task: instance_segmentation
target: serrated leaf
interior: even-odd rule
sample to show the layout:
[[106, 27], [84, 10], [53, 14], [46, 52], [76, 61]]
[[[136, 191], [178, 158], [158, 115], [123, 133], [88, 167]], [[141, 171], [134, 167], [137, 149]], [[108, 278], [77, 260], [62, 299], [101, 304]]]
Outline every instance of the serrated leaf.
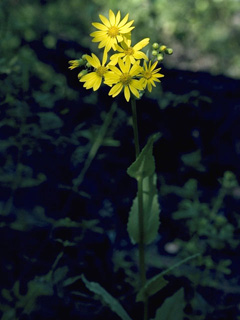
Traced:
[[146, 296], [150, 297], [162, 289], [167, 283], [167, 282], [163, 277], [168, 273], [174, 269], [178, 267], [201, 254], [197, 253], [180, 261], [169, 268], [156, 275], [152, 278], [148, 280], [141, 290], [139, 292], [136, 298], [136, 301], [144, 301]]
[[184, 310], [185, 306], [184, 295], [184, 291], [182, 287], [180, 290], [179, 290], [173, 295], [165, 300], [162, 306], [157, 310], [155, 318], [151, 320], [183, 320], [184, 318]]
[[90, 282], [86, 279], [84, 275], [82, 275], [81, 278], [88, 289], [94, 293], [100, 296], [109, 307], [114, 312], [123, 320], [131, 320], [131, 319], [127, 313], [118, 301], [112, 296], [99, 284], [95, 282]]
[[[143, 179], [143, 203], [144, 225], [144, 243], [147, 244], [151, 243], [157, 236], [158, 230], [160, 223], [159, 217], [160, 209], [158, 199], [158, 193], [156, 187], [156, 173], [150, 176]], [[137, 197], [133, 200], [133, 204], [129, 214], [129, 218], [127, 227], [130, 238], [133, 244], [139, 243], [139, 223], [138, 216], [139, 212], [138, 207], [138, 199]]]
[[135, 161], [131, 164], [127, 170], [128, 175], [138, 180], [138, 179], [147, 177], [153, 174], [155, 170], [155, 162], [154, 158], [152, 154], [153, 150], [153, 144], [156, 140], [160, 138], [161, 134], [157, 132], [157, 134], [152, 135], [149, 139], [145, 147], [144, 147], [139, 155]]

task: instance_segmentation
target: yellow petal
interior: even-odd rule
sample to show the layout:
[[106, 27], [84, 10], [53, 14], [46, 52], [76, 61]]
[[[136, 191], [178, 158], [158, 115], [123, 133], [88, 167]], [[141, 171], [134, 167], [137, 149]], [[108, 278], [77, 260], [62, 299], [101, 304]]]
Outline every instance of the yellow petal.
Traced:
[[128, 72], [122, 59], [118, 59], [118, 64], [122, 72], [123, 73], [127, 73]]
[[131, 100], [130, 99], [130, 91], [128, 87], [129, 86], [125, 86], [124, 91], [124, 95], [127, 101]]
[[105, 26], [106, 25], [108, 27], [110, 27], [111, 26], [109, 20], [104, 16], [100, 14], [99, 17]]
[[134, 54], [134, 58], [137, 59], [141, 59], [148, 60], [148, 56], [147, 58], [146, 54], [142, 53], [144, 52], [139, 51], [135, 53]]
[[114, 86], [112, 88], [109, 92], [109, 95], [112, 95], [114, 97], [118, 95], [121, 91], [123, 87], [122, 83], [119, 83]]
[[121, 16], [120, 13], [120, 12], [119, 10], [116, 16], [115, 26], [116, 25], [117, 26], [119, 24]]
[[96, 31], [89, 34], [91, 35], [89, 36], [94, 37], [100, 37], [101, 38], [107, 35], [108, 34], [104, 31]]
[[128, 21], [129, 14], [127, 14], [119, 24], [118, 26], [119, 28], [123, 26], [125, 23], [126, 25], [127, 19]]
[[133, 86], [130, 84], [129, 87], [132, 93], [138, 98], [139, 98], [139, 93], [137, 89]]
[[150, 40], [150, 38], [146, 38], [142, 40], [136, 44], [133, 48], [133, 49], [137, 51], [142, 49], [143, 48], [147, 45], [148, 45], [148, 44]]
[[104, 66], [106, 63], [108, 55], [106, 50], [104, 49], [102, 62], [102, 66]]
[[92, 53], [92, 57], [88, 55], [86, 55], [86, 60], [95, 68], [97, 68], [101, 66], [101, 64], [98, 58], [95, 54]]
[[108, 27], [100, 23], [96, 22], [91, 24], [93, 25], [93, 26], [98, 29], [103, 31], [107, 31], [108, 29]]
[[134, 79], [132, 79], [131, 84], [132, 87], [134, 87], [139, 90], [143, 90], [143, 86], [142, 81]]
[[115, 16], [112, 10], [110, 8], [109, 13], [109, 17], [110, 23], [113, 27], [115, 24], [115, 20], [116, 22]]
[[152, 90], [152, 86], [150, 82], [147, 82], [147, 88], [150, 93]]
[[122, 74], [122, 73], [117, 67], [110, 65], [109, 64], [109, 69], [119, 76], [123, 75]]
[[95, 78], [95, 72], [92, 72], [88, 74], [83, 76], [82, 78], [81, 76], [80, 82], [90, 81], [93, 80], [94, 82]]
[[100, 85], [101, 85], [102, 79], [101, 77], [97, 77], [93, 86], [93, 90], [95, 91], [99, 89]]

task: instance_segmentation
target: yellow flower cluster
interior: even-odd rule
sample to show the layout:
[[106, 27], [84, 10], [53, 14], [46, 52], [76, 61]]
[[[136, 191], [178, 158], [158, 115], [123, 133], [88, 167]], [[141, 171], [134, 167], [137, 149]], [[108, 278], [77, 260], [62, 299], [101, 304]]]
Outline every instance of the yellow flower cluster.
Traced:
[[[152, 60], [147, 63], [148, 57], [140, 50], [148, 45], [150, 39], [146, 38], [132, 46], [131, 37], [131, 32], [134, 28], [133, 24], [133, 20], [128, 22], [129, 13], [121, 20], [121, 16], [120, 11], [115, 15], [112, 10], [109, 10], [109, 19], [100, 14], [99, 17], [102, 23], [97, 22], [91, 23], [98, 31], [93, 32], [89, 35], [94, 39], [91, 41], [99, 43], [98, 48], [104, 48], [103, 54], [101, 63], [98, 57], [94, 54], [84, 56], [89, 66], [93, 67], [93, 71], [83, 75], [79, 73], [79, 82], [85, 82], [83, 86], [87, 89], [91, 88], [95, 91], [98, 90], [102, 82], [110, 87], [109, 96], [116, 97], [123, 89], [126, 100], [129, 101], [132, 94], [138, 98], [140, 97], [139, 92], [143, 91], [147, 88], [151, 93], [153, 85], [154, 87], [156, 82], [160, 82], [159, 78], [164, 76], [159, 72], [160, 68], [156, 69], [157, 61], [152, 64]], [[73, 69], [79, 65], [78, 60], [72, 60], [68, 63], [72, 64], [69, 69]], [[109, 50], [116, 52], [110, 56], [108, 62]], [[141, 67], [142, 60], [144, 61]]]

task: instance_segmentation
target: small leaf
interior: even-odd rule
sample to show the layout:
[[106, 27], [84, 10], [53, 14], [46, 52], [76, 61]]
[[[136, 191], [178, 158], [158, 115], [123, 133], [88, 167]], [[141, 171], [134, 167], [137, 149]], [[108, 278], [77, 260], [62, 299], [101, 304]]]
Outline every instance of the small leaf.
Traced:
[[66, 279], [63, 283], [63, 287], [71, 285], [80, 279], [82, 279], [82, 276], [74, 276], [76, 277], [71, 277]]
[[186, 258], [175, 264], [169, 268], [163, 271], [157, 275], [147, 281], [147, 282], [139, 292], [136, 298], [136, 301], [144, 301], [145, 297], [147, 296], [149, 297], [161, 290], [167, 283], [167, 281], [163, 278], [167, 273], [183, 264], [192, 259], [200, 255], [199, 253], [198, 253]]
[[64, 280], [69, 270], [67, 266], [63, 266], [65, 267], [61, 267], [55, 270], [53, 274], [53, 284], [55, 285]]
[[[160, 223], [159, 217], [160, 209], [158, 199], [158, 195], [156, 187], [156, 173], [150, 176], [143, 179], [143, 203], [144, 225], [144, 243], [147, 244], [151, 243], [157, 236], [158, 230]], [[130, 238], [133, 244], [139, 243], [139, 228], [138, 213], [139, 215], [138, 206], [138, 199], [137, 197], [133, 200], [133, 204], [130, 211], [129, 216], [128, 225], [127, 227]]]
[[104, 301], [111, 309], [113, 311], [123, 320], [131, 320], [131, 319], [118, 301], [113, 297], [99, 284], [95, 282], [90, 282], [86, 279], [84, 275], [82, 275], [81, 278], [88, 289], [94, 293], [100, 296]]
[[156, 140], [160, 138], [161, 134], [157, 132], [157, 134], [152, 135], [149, 139], [145, 147], [144, 147], [139, 155], [135, 161], [131, 164], [127, 170], [128, 175], [138, 180], [139, 178], [143, 178], [149, 176], [153, 174], [155, 170], [155, 162], [154, 158], [152, 154], [153, 148], [153, 144]]
[[148, 285], [143, 287], [139, 292], [136, 298], [136, 302], [145, 301], [146, 297], [148, 297], [156, 293], [166, 286], [168, 283], [169, 282], [162, 277], [158, 277], [155, 281], [150, 282], [150, 285], [148, 282]]
[[61, 118], [56, 115], [55, 113], [51, 112], [40, 112], [36, 115], [38, 115], [40, 119], [40, 125], [43, 131], [46, 131], [58, 129], [62, 127], [63, 126], [63, 122]]
[[193, 168], [201, 172], [202, 172], [206, 171], [204, 166], [201, 163], [202, 158], [201, 151], [199, 150], [189, 153], [181, 155], [181, 159], [185, 165]]
[[155, 318], [151, 320], [183, 320], [184, 318], [184, 311], [183, 311], [185, 307], [184, 295], [184, 291], [182, 287], [180, 290], [179, 290], [173, 295], [165, 300], [161, 307], [157, 310]]

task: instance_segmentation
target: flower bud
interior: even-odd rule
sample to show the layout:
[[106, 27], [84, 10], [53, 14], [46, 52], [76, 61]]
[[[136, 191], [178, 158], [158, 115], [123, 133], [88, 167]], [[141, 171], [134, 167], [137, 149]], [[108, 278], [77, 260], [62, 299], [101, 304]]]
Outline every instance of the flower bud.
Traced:
[[158, 51], [157, 50], [153, 50], [152, 53], [153, 56], [157, 56], [158, 55]]
[[85, 63], [85, 61], [81, 58], [77, 61], [79, 61], [79, 66], [83, 66]]
[[82, 70], [78, 75], [78, 79], [80, 80], [82, 76], [86, 75], [88, 72], [87, 70]]
[[163, 54], [159, 53], [157, 56], [157, 60], [159, 61], [163, 61], [164, 57]]
[[173, 49], [171, 48], [166, 48], [165, 53], [169, 55], [173, 54]]
[[80, 58], [81, 59], [74, 60], [70, 60], [68, 63], [70, 64], [69, 69], [72, 70], [81, 66], [85, 65], [85, 61], [84, 60]]
[[155, 50], [159, 48], [159, 44], [157, 43], [153, 43], [152, 48]]
[[87, 68], [91, 68], [91, 64], [88, 62], [87, 61], [86, 66]]
[[166, 52], [164, 51], [168, 48], [164, 45], [161, 45], [160, 47], [160, 51], [162, 52]]
[[82, 56], [83, 61], [84, 60], [86, 60], [86, 56], [88, 55], [84, 54]]

